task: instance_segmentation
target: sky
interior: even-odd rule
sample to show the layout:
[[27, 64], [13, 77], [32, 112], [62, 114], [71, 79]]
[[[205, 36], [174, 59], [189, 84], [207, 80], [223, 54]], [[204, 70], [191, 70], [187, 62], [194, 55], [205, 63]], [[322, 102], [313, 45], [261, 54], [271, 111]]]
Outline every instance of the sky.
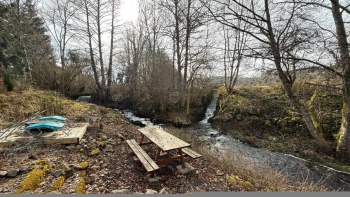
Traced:
[[121, 5], [120, 12], [121, 20], [126, 22], [129, 21], [136, 21], [136, 20], [138, 16], [138, 0], [121, 0]]

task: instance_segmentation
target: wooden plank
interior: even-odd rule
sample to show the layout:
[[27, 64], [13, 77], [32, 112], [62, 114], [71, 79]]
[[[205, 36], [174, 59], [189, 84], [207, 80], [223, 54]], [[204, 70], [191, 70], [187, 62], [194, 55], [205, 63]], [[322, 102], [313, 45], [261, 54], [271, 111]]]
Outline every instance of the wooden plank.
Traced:
[[144, 166], [148, 172], [154, 171], [154, 170], [150, 164], [146, 161], [142, 154], [143, 153], [140, 153], [133, 143], [130, 141], [128, 140], [126, 141], [130, 147], [139, 159]]
[[183, 148], [182, 151], [187, 155], [195, 159], [201, 157], [203, 156], [189, 148]]
[[[58, 131], [48, 132], [44, 132], [39, 136], [43, 141], [46, 144], [58, 143], [65, 144], [77, 144], [83, 137], [86, 132], [89, 123], [72, 123], [69, 129], [71, 130], [70, 135], [67, 136], [66, 134], [59, 130]], [[0, 146], [6, 145], [13, 144], [19, 141], [27, 140], [32, 138], [34, 137], [30, 135], [23, 130], [21, 130], [17, 129], [11, 133], [6, 139], [1, 139], [0, 142]]]
[[158, 165], [155, 163], [154, 162], [150, 157], [138, 144], [134, 139], [130, 140], [126, 140], [126, 141], [130, 147], [143, 164], [147, 171], [150, 172], [159, 169]]
[[152, 167], [155, 170], [159, 169], [159, 167], [152, 159], [138, 144], [133, 138], [131, 141], [135, 146], [137, 149], [144, 157], [147, 161]]
[[176, 149], [191, 146], [188, 143], [168, 133], [161, 128], [156, 126], [151, 126], [153, 127], [148, 127], [140, 128], [139, 131], [144, 135], [151, 141], [153, 142], [160, 148], [164, 151], [167, 151]]

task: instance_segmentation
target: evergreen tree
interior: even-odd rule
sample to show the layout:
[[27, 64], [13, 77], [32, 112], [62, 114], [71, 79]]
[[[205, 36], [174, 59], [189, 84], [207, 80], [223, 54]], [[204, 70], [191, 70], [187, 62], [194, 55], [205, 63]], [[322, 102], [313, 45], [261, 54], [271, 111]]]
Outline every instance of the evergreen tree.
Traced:
[[[0, 66], [7, 70], [6, 73], [12, 73], [12, 78], [29, 83], [33, 83], [37, 85], [40, 85], [42, 79], [38, 80], [38, 77], [31, 77], [34, 75], [36, 76], [41, 75], [48, 70], [53, 68], [55, 65], [53, 50], [50, 44], [50, 37], [46, 35], [47, 29], [45, 28], [43, 19], [38, 16], [36, 6], [32, 0], [14, 0], [9, 3], [0, 3]], [[47, 77], [51, 78], [53, 77], [43, 74]]]

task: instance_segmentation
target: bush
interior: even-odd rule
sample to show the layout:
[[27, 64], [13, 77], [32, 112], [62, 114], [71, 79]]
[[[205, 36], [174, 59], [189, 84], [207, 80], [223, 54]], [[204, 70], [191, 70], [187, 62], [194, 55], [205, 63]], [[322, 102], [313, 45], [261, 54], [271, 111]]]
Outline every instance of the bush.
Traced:
[[8, 91], [12, 91], [14, 86], [13, 83], [12, 78], [11, 80], [11, 75], [9, 73], [5, 72], [3, 74], [3, 82], [7, 90]]

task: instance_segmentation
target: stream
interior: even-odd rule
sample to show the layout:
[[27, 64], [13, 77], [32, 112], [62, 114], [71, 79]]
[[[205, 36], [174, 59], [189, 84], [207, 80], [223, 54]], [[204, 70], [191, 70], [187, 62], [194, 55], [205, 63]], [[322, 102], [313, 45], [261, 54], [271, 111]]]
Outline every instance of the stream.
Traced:
[[[213, 155], [224, 155], [226, 152], [234, 155], [239, 155], [240, 158], [253, 164], [252, 167], [261, 169], [258, 170], [262, 173], [267, 169], [267, 166], [275, 170], [291, 177], [292, 181], [297, 182], [320, 183], [326, 186], [331, 190], [350, 191], [350, 173], [340, 171], [321, 165], [316, 165], [312, 164], [306, 160], [287, 154], [279, 153], [253, 147], [234, 138], [230, 135], [226, 135], [213, 128], [208, 121], [212, 116], [213, 118], [216, 108], [216, 97], [214, 96], [205, 113], [205, 118], [196, 124], [185, 129], [186, 131], [198, 136], [198, 140], [210, 142], [209, 149], [213, 150]], [[140, 126], [152, 126], [153, 124], [150, 119], [136, 117], [130, 110], [123, 110], [122, 112], [129, 121]], [[219, 152], [219, 154], [214, 152], [215, 151]]]

